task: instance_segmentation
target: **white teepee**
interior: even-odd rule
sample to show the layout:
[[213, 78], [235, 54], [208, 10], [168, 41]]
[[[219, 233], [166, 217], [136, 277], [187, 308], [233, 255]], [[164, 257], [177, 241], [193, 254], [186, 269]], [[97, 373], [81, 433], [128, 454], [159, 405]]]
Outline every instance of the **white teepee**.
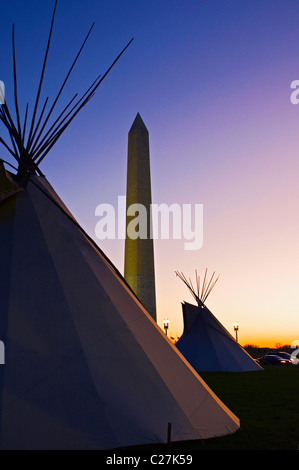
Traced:
[[234, 372], [257, 371], [262, 369], [214, 316], [204, 303], [212, 289], [217, 281], [212, 282], [213, 275], [209, 283], [207, 282], [206, 271], [203, 283], [202, 289], [199, 288], [198, 278], [196, 274], [196, 277], [198, 289], [196, 293], [191, 282], [188, 282], [184, 275], [177, 272], [177, 274], [187, 286], [197, 301], [197, 305], [193, 305], [185, 302], [182, 306], [183, 310], [184, 326], [184, 331], [176, 346], [195, 370], [199, 372], [214, 371], [229, 371]]
[[18, 163], [17, 175], [8, 173], [0, 160], [0, 338], [5, 344], [5, 365], [0, 367], [0, 449], [108, 449], [133, 445], [166, 442], [170, 435], [173, 441], [210, 438], [235, 432], [239, 427], [239, 421], [218, 399], [168, 340], [140, 303], [116, 269], [74, 219], [40, 171], [40, 164], [69, 124], [91, 98], [121, 54], [103, 76], [98, 78], [82, 97], [73, 105], [76, 94], [51, 125], [50, 118], [70, 74], [88, 37], [89, 32], [52, 106], [46, 115], [48, 97], [40, 111], [39, 104], [57, 4], [56, 0], [41, 77], [30, 123], [27, 104], [24, 120], [22, 124], [18, 107], [14, 31], [13, 37], [14, 89], [16, 120], [12, 118], [7, 98], [0, 108], [0, 120], [9, 133], [10, 143], [0, 136], [0, 142]]
[[166, 442], [168, 423], [172, 423], [172, 440], [204, 439], [235, 432], [239, 426], [238, 420], [217, 398], [176, 350], [141, 305], [114, 267], [83, 231], [68, 212], [44, 177], [31, 176], [23, 190], [0, 203], [0, 266], [1, 332], [6, 348], [6, 364], [1, 371], [1, 447], [5, 449], [65, 449], [88, 448], [105, 449], [139, 444]]

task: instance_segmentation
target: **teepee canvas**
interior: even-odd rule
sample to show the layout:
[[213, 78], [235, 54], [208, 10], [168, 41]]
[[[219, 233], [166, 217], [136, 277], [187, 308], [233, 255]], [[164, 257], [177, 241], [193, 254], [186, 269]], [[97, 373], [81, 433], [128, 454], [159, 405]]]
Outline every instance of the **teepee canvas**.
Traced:
[[203, 439], [233, 432], [238, 429], [238, 420], [213, 394], [168, 341], [105, 256], [100, 252], [67, 211], [45, 178], [32, 176], [24, 189], [0, 205], [0, 263], [1, 334], [6, 347], [6, 363], [1, 372], [2, 409], [1, 414], [1, 446], [6, 449], [91, 448], [105, 449], [138, 444], [166, 442], [168, 423], [172, 423], [172, 440]]
[[165, 336], [141, 304], [117, 270], [73, 217], [40, 171], [39, 165], [74, 115], [90, 98], [98, 85], [98, 81], [80, 101], [67, 119], [65, 114], [46, 131], [44, 108], [38, 118], [38, 94], [30, 127], [27, 107], [24, 123], [21, 127], [17, 99], [17, 86], [15, 90], [17, 123], [11, 118], [7, 102], [1, 107], [0, 118], [10, 134], [11, 146], [1, 137], [1, 142], [17, 161], [19, 167], [13, 172], [9, 172], [7, 163], [0, 162], [0, 336], [5, 345], [5, 365], [0, 366], [0, 449], [109, 449], [134, 445], [166, 442], [170, 435], [172, 441], [210, 438], [233, 433], [239, 429], [239, 421], [212, 392]]
[[[183, 310], [184, 326], [184, 333], [175, 345], [197, 372], [216, 371], [228, 371], [233, 372], [256, 371], [261, 370], [261, 368], [223, 326], [206, 306], [205, 302], [218, 279], [213, 282], [214, 273], [209, 283], [207, 282], [206, 271], [201, 290], [198, 282], [197, 283], [198, 288], [196, 293], [190, 279], [189, 282], [182, 273], [176, 273], [187, 286], [197, 301], [197, 305], [193, 305], [185, 302], [182, 306]], [[196, 274], [196, 280], [198, 281], [198, 277]]]

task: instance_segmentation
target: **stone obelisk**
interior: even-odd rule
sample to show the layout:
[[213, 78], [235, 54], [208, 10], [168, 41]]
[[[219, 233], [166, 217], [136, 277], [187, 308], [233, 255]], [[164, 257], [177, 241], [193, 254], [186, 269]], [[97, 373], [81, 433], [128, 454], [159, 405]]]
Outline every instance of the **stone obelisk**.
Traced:
[[[127, 179], [127, 218], [126, 222], [127, 232], [125, 244], [125, 262], [124, 277], [140, 301], [156, 322], [156, 304], [155, 281], [154, 252], [153, 240], [151, 236], [151, 215], [150, 206], [152, 201], [151, 196], [150, 160], [149, 143], [149, 133], [139, 113], [138, 113], [129, 132], [128, 139], [128, 156]], [[140, 234], [136, 239], [129, 236], [128, 231], [129, 224], [138, 213], [140, 217], [144, 212], [139, 212], [133, 215], [128, 215], [128, 209], [134, 204], [140, 204], [146, 209], [146, 233], [139, 226]]]

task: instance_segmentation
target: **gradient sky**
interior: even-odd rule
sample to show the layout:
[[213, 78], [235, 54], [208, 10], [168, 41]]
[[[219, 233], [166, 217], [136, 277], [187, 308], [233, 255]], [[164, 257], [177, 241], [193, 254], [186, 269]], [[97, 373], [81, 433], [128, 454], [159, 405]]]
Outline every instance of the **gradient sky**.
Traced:
[[[95, 21], [95, 27], [61, 102], [61, 109], [76, 91], [84, 92], [100, 72], [104, 72], [120, 51], [133, 36], [134, 42], [93, 98], [44, 161], [42, 169], [56, 190], [85, 229], [95, 238], [95, 209], [99, 203], [115, 204], [118, 196], [126, 193], [127, 135], [136, 115], [139, 111], [150, 133], [153, 203], [204, 204], [204, 245], [200, 251], [184, 251], [184, 241], [155, 241], [158, 314], [159, 325], [167, 317], [170, 322], [170, 335], [176, 336], [182, 333], [181, 301], [193, 301], [185, 286], [175, 277], [174, 270], [182, 271], [193, 279], [195, 269], [203, 274], [206, 267], [222, 276], [206, 304], [232, 334], [234, 322], [239, 321], [239, 342], [273, 346], [277, 343], [288, 344], [299, 338], [299, 183], [299, 106], [291, 103], [291, 82], [299, 78], [298, 32], [299, 16], [299, 1], [289, 0], [138, 0], [59, 0], [52, 47], [50, 52], [43, 96], [54, 98], [91, 24]], [[11, 29], [15, 22], [20, 96], [20, 105], [24, 113], [26, 103], [34, 100], [46, 44], [54, 0], [1, 0], [1, 31], [0, 80], [5, 82], [8, 102], [13, 92]], [[124, 241], [99, 241], [99, 245], [123, 273]], [[1, 156], [8, 158], [1, 148]]]

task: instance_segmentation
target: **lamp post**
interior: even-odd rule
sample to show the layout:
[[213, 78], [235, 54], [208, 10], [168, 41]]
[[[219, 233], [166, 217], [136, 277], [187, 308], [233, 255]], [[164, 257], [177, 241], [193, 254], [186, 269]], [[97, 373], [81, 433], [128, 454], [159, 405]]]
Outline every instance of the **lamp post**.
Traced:
[[234, 329], [236, 336], [236, 340], [238, 343], [238, 336], [239, 326], [238, 322], [234, 323], [233, 322]]
[[164, 329], [166, 335], [167, 337], [167, 334], [169, 326], [169, 320], [165, 320], [163, 321]]

